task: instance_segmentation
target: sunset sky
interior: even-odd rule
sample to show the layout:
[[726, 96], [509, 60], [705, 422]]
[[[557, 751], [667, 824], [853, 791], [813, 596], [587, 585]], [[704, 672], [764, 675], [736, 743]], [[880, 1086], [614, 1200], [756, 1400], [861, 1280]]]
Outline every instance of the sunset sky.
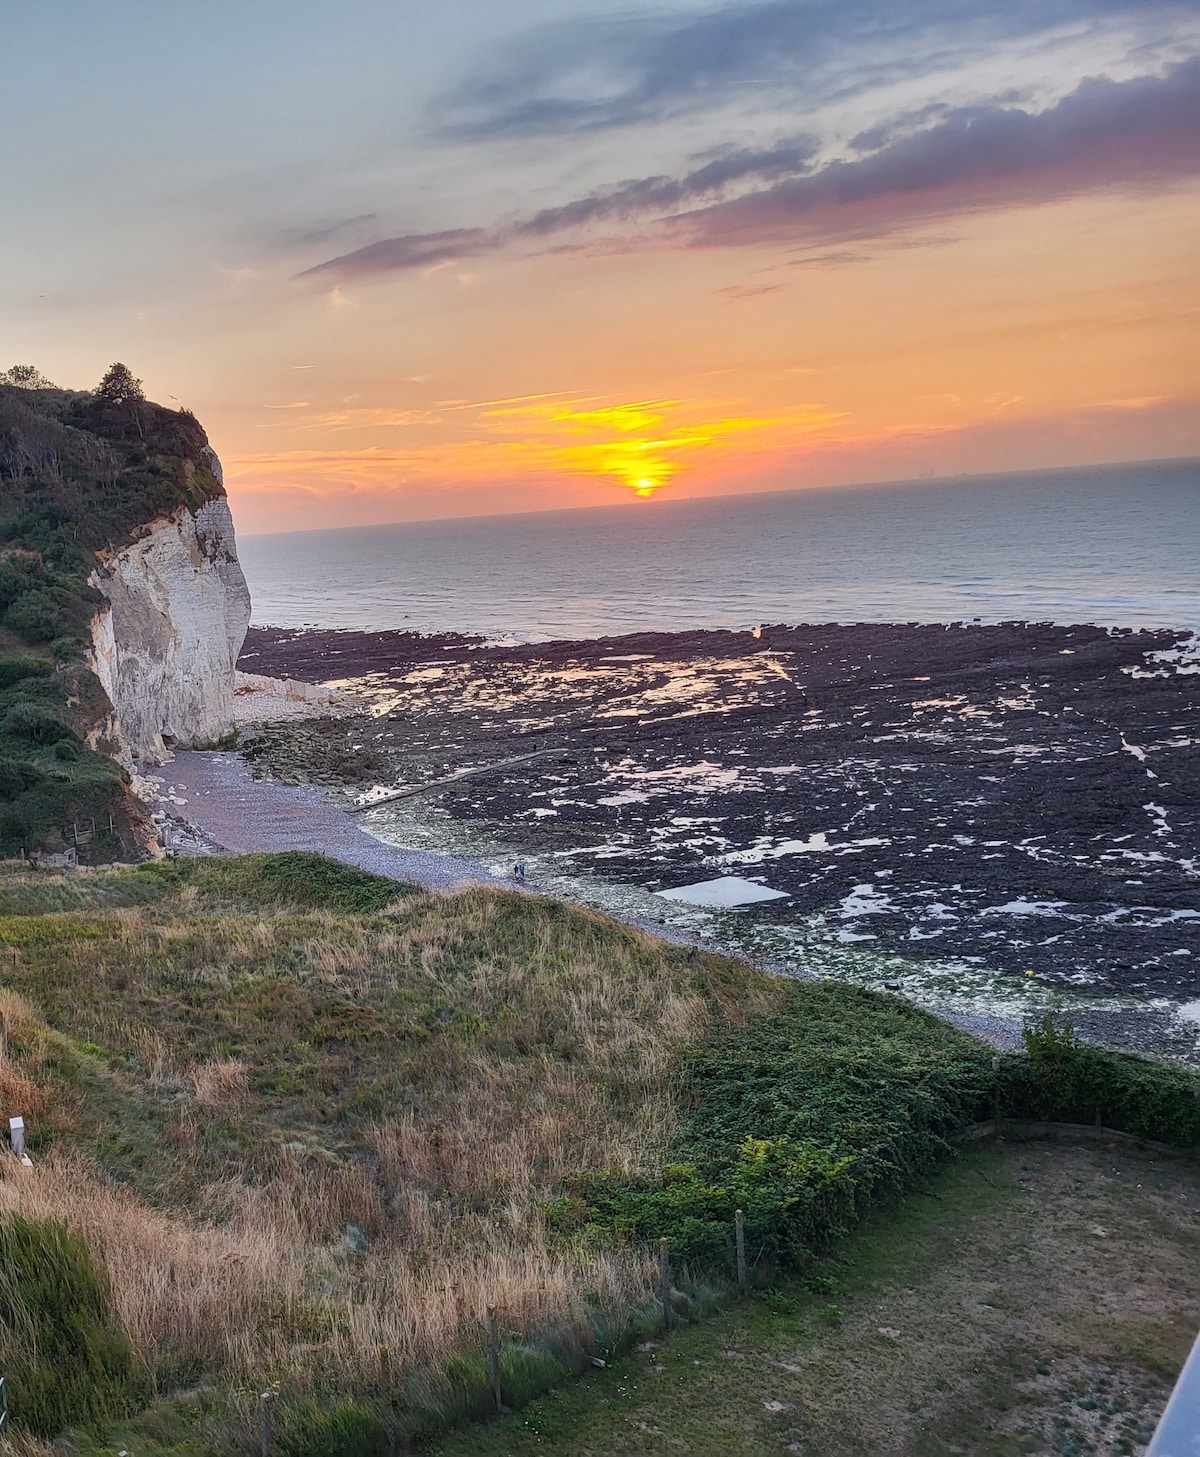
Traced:
[[0, 367], [33, 362], [60, 385], [91, 387], [114, 358], [128, 363], [153, 398], [193, 408], [222, 456], [239, 529], [250, 532], [594, 505], [620, 501], [1200, 453], [1197, 243], [1200, 239], [1200, 7], [1127, 0], [753, 0], [721, 5], [684, 0], [454, 0], [423, 6], [403, 0], [210, 0], [186, 7], [156, 0], [55, 1], [6, 9], [0, 136]]

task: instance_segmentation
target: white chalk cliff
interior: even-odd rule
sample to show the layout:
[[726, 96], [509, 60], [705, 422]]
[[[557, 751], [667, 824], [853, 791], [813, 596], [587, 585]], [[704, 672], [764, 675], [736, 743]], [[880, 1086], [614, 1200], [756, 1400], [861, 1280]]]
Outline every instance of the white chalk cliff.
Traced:
[[144, 535], [123, 549], [103, 554], [89, 581], [108, 599], [92, 622], [92, 667], [112, 703], [112, 717], [99, 731], [116, 742], [119, 757], [128, 765], [162, 763], [172, 747], [204, 747], [234, 729], [235, 666], [250, 619], [250, 595], [236, 554], [233, 521], [224, 496], [209, 501], [193, 514], [186, 507], [148, 524]]

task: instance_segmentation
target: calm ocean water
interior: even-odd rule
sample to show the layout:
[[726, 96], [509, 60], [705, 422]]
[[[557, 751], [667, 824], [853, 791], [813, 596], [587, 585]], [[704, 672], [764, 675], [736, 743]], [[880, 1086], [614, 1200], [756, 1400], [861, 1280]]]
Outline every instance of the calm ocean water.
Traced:
[[689, 501], [655, 500], [598, 509], [241, 538], [238, 547], [254, 599], [254, 622], [264, 625], [474, 632], [505, 641], [587, 638], [633, 631], [752, 626], [765, 623], [1027, 619], [1200, 629], [1200, 461], [1173, 461]]

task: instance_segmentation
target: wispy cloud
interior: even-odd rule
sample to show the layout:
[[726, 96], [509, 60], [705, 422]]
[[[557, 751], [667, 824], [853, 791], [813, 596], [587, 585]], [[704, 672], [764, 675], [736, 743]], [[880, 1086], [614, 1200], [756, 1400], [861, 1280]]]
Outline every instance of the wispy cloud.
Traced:
[[669, 213], [746, 182], [769, 182], [796, 175], [810, 169], [821, 148], [816, 136], [800, 136], [783, 140], [770, 147], [750, 149], [724, 148], [719, 155], [678, 178], [656, 176], [629, 181], [589, 194], [564, 205], [542, 210], [518, 225], [514, 232], [523, 237], [554, 234], [564, 230], [654, 213]]
[[884, 235], [928, 219], [1130, 185], [1162, 183], [1200, 175], [1200, 62], [1199, 58], [1174, 66], [1166, 75], [1114, 82], [1104, 78], [1087, 80], [1055, 105], [1039, 113], [1004, 107], [962, 108], [931, 128], [893, 142], [865, 158], [834, 161], [816, 172], [683, 217], [693, 243], [711, 246], [815, 234], [823, 238]]
[[781, 291], [784, 286], [780, 283], [762, 283], [758, 284], [733, 285], [725, 287], [720, 290], [721, 295], [732, 301], [744, 300], [755, 297], [767, 295]]
[[442, 417], [435, 410], [417, 410], [380, 407], [351, 407], [319, 414], [304, 423], [306, 429], [321, 431], [336, 431], [345, 430], [360, 431], [385, 430], [440, 423]]
[[886, 237], [937, 218], [1104, 189], [1166, 183], [1200, 174], [1200, 57], [1155, 74], [1120, 82], [1094, 77], [1042, 112], [996, 104], [939, 111], [933, 124], [886, 140], [873, 151], [816, 165], [816, 144], [810, 138], [791, 138], [770, 148], [731, 150], [676, 179], [658, 176], [629, 181], [508, 224], [397, 237], [344, 254], [308, 270], [308, 275], [360, 278], [508, 248], [537, 252], [552, 247], [594, 245], [724, 247], [778, 240], [812, 243]]
[[302, 277], [330, 270], [346, 276], [366, 275], [391, 271], [428, 267], [455, 260], [469, 254], [489, 251], [498, 241], [498, 235], [480, 227], [401, 236], [375, 242], [307, 271]]
[[448, 135], [472, 138], [522, 137], [609, 128], [674, 116], [766, 89], [817, 104], [989, 54], [998, 44], [1077, 25], [1123, 17], [1131, 27], [1152, 8], [1158, 33], [1169, 32], [1172, 16], [1186, 21], [1191, 7], [1184, 4], [1141, 5], [1130, 0], [952, 0], [761, 0], [757, 3], [729, 3], [697, 13], [562, 20], [525, 33], [440, 100], [434, 111], [439, 128]]
[[328, 242], [339, 237], [344, 239], [346, 234], [357, 233], [361, 234], [378, 222], [378, 215], [372, 211], [355, 215], [348, 218], [317, 222], [308, 227], [295, 229], [285, 232], [284, 236], [287, 241], [300, 245], [314, 245]]
[[1097, 401], [1086, 407], [1091, 410], [1111, 412], [1115, 411], [1124, 412], [1149, 410], [1166, 403], [1165, 397], [1158, 395], [1110, 399]]
[[730, 188], [755, 182], [768, 183], [810, 168], [819, 148], [815, 138], [804, 136], [783, 139], [768, 148], [727, 148], [680, 177], [656, 176], [630, 180], [589, 193], [565, 204], [540, 211], [518, 222], [491, 228], [479, 227], [409, 235], [379, 241], [309, 269], [302, 277], [332, 273], [346, 277], [367, 276], [381, 272], [428, 268], [496, 250], [513, 241], [538, 242], [570, 231], [591, 228], [613, 222], [624, 223], [640, 217], [675, 213], [724, 194]]

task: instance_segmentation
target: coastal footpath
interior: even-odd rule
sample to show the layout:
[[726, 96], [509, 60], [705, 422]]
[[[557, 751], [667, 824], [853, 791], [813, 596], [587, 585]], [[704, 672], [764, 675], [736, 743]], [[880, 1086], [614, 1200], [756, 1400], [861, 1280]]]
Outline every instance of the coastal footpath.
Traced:
[[305, 685], [237, 675], [236, 666], [250, 619], [250, 594], [240, 565], [220, 461], [194, 415], [151, 403], [126, 367], [114, 364], [94, 391], [58, 390], [27, 366], [0, 376], [0, 854], [47, 854], [99, 863], [136, 857], [156, 847], [156, 828], [130, 789], [130, 771], [163, 763], [174, 750], [231, 742], [240, 723], [309, 711], [330, 696]]

